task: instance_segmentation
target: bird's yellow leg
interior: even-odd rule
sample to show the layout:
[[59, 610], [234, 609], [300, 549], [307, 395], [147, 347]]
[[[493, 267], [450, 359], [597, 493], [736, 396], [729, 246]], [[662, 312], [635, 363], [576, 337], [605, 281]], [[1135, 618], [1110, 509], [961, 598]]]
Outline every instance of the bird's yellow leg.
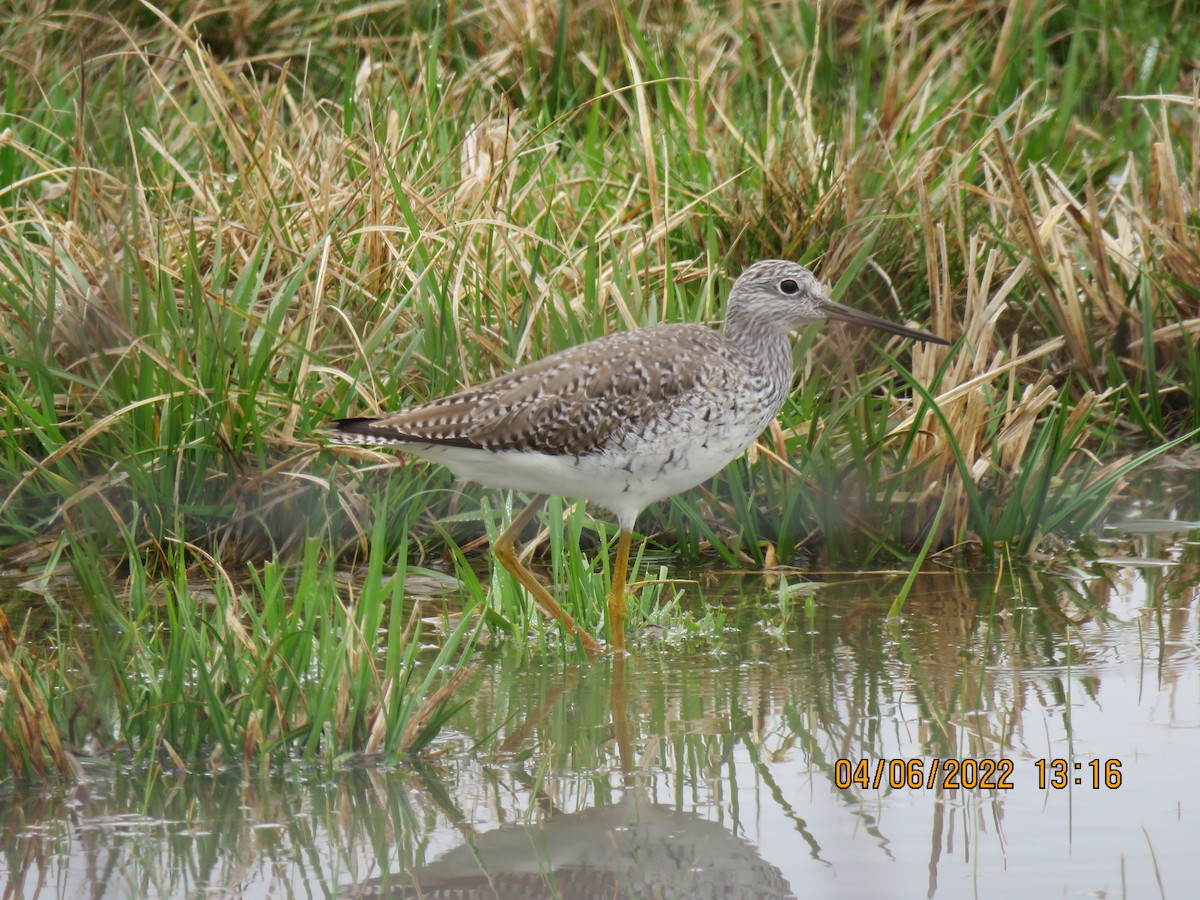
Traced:
[[634, 768], [633, 748], [628, 710], [628, 696], [625, 671], [626, 661], [626, 653], [615, 653], [611, 659], [610, 704], [610, 714], [612, 719], [614, 735], [620, 759], [622, 773], [628, 783]]
[[610, 637], [610, 643], [614, 652], [620, 654], [625, 652], [625, 637], [626, 603], [625, 591], [632, 533], [622, 528], [618, 541], [617, 557], [611, 573], [611, 586], [608, 604], [608, 614]]
[[497, 538], [492, 547], [496, 559], [532, 596], [545, 613], [557, 620], [570, 635], [578, 637], [590, 657], [595, 657], [603, 651], [597, 640], [580, 628], [572, 616], [564, 610], [535, 576], [519, 559], [514, 542], [525, 526], [537, 513], [546, 502], [548, 495], [537, 495]]

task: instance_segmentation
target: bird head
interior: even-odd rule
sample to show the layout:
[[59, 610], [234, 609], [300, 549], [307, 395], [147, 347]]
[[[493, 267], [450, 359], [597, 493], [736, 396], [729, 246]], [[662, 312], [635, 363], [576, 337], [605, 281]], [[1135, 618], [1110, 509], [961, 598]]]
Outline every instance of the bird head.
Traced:
[[805, 267], [786, 260], [763, 260], [753, 264], [735, 281], [730, 296], [727, 323], [737, 327], [744, 318], [747, 326], [752, 320], [759, 328], [769, 323], [772, 330], [782, 329], [788, 331], [810, 324], [831, 320], [867, 327], [929, 343], [950, 344], [948, 340], [833, 301], [829, 297], [829, 290]]

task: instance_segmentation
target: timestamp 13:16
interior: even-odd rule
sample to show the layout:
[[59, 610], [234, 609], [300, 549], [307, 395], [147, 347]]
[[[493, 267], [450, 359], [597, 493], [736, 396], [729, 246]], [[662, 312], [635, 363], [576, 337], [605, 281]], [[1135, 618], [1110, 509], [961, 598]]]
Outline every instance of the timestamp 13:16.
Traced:
[[1114, 759], [1105, 760], [1095, 759], [1083, 763], [1061, 758], [1035, 760], [1034, 764], [1038, 771], [1039, 789], [1063, 789], [1072, 785], [1079, 786], [1087, 786], [1097, 790], [1102, 788], [1115, 789], [1120, 788], [1122, 784], [1121, 761]]

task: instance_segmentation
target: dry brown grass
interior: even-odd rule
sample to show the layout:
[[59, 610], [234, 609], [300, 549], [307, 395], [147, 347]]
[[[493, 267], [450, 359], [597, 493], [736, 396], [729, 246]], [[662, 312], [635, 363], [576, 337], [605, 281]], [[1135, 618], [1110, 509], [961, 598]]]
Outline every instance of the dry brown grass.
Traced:
[[[180, 4], [169, 17], [145, 11], [131, 22], [27, 7], [12, 20], [23, 85], [60, 85], [81, 104], [80, 126], [52, 150], [10, 127], [2, 139], [23, 173], [0, 213], [4, 260], [25, 295], [55, 294], [52, 334], [39, 337], [30, 318], [3, 316], [0, 335], [9, 349], [43, 342], [57, 369], [81, 382], [55, 394], [56, 439], [29, 423], [16, 428], [29, 462], [0, 498], [9, 511], [32, 486], [62, 491], [63, 461], [89, 460], [62, 513], [125, 482], [120, 466], [93, 456], [142, 403], [158, 409], [185, 395], [213, 397], [210, 442], [219, 449], [213, 484], [239, 472], [217, 495], [244, 505], [243, 523], [291, 492], [313, 490], [327, 463], [307, 454], [322, 418], [349, 409], [368, 412], [487, 377], [568, 341], [661, 319], [719, 319], [716, 284], [762, 254], [809, 260], [857, 301], [896, 316], [928, 317], [936, 332], [965, 337], [938, 377], [945, 350], [915, 350], [913, 375], [934, 388], [945, 421], [896, 401], [897, 436], [910, 425], [921, 431], [905, 464], [921, 471], [921, 518], [942, 488], [956, 493], [954, 443], [978, 480], [1012, 478], [1053, 405], [1068, 402], [1087, 422], [1078, 449], [1091, 448], [1106, 421], [1135, 432], [1120, 385], [1133, 372], [1166, 397], [1169, 429], [1187, 418], [1187, 388], [1165, 374], [1187, 368], [1187, 344], [1197, 333], [1199, 142], [1196, 92], [1122, 98], [1123, 82], [1106, 83], [1111, 103], [1143, 107], [1153, 143], [1110, 155], [1095, 175], [1078, 156], [1048, 156], [1043, 132], [1056, 111], [1029, 87], [996, 112], [1013, 70], [1029, 63], [1020, 36], [1053, 25], [1048, 8], [970, 3], [819, 7], [813, 42], [779, 39], [805, 30], [806, 12], [788, 7], [648, 5], [630, 19], [610, 2], [571, 7], [560, 50], [559, 3], [462, 3], [449, 8], [434, 46], [401, 3], [281, 14], [246, 0], [217, 15], [204, 4]], [[204, 324], [241, 318], [246, 342], [276, 340], [265, 392], [215, 383], [202, 338]], [[832, 96], [827, 53], [849, 62], [887, 46], [870, 98], [853, 90]], [[538, 97], [559, 98], [547, 70], [564, 71], [576, 100], [547, 116]], [[819, 382], [830, 360], [872, 365], [818, 345], [803, 374]], [[257, 267], [253, 303], [232, 307], [230, 281]], [[157, 387], [135, 398], [110, 390], [116, 370]], [[1081, 147], [1103, 146], [1094, 121], [1076, 120], [1067, 133]], [[246, 455], [248, 443], [271, 448], [270, 478]], [[147, 326], [170, 317], [189, 324], [166, 341]], [[966, 537], [964, 504], [955, 494], [949, 534]], [[85, 54], [64, 67], [64, 48], [79, 39]], [[288, 307], [268, 328], [266, 321], [282, 295]], [[1102, 68], [1124, 48], [1106, 42]], [[327, 38], [320, 56], [307, 43], [313, 34]], [[49, 114], [33, 133], [55, 133]]]

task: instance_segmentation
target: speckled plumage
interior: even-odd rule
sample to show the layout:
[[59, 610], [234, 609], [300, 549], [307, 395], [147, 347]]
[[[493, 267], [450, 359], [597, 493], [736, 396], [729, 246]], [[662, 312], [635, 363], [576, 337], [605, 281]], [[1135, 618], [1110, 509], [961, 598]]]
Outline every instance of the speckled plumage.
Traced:
[[580, 455], [595, 451], [623, 431], [635, 431], [708, 384], [741, 374], [733, 366], [742, 361], [729, 354], [721, 333], [696, 325], [664, 325], [606, 336], [562, 351], [511, 372], [448, 396], [395, 413], [371, 419], [363, 436], [391, 443], [418, 442], [490, 450], [535, 451], [552, 454]]
[[[413, 453], [445, 464], [460, 477], [494, 486], [565, 495], [597, 502], [614, 511], [625, 528], [646, 504], [704, 481], [740, 452], [768, 423], [781, 404], [789, 385], [777, 376], [773, 379], [754, 359], [729, 343], [721, 333], [697, 325], [666, 325], [609, 336], [568, 349], [506, 375], [442, 399], [372, 420], [340, 423], [341, 433], [358, 428], [365, 441], [403, 444]], [[681, 485], [670, 475], [696, 474]], [[742, 402], [728, 403], [731, 390]]]
[[342, 419], [330, 423], [328, 433], [335, 442], [397, 446], [448, 467], [456, 476], [491, 486], [530, 492], [534, 500], [492, 544], [496, 558], [590, 655], [600, 652], [600, 643], [579, 626], [521, 561], [514, 548], [516, 536], [550, 494], [596, 502], [615, 513], [621, 528], [608, 603], [608, 624], [614, 652], [624, 652], [625, 582], [632, 529], [642, 508], [703, 482], [741, 454], [777, 414], [789, 392], [793, 371], [790, 331], [831, 317], [924, 341], [949, 342], [830, 301], [824, 288], [807, 269], [787, 261], [767, 260], [748, 267], [731, 289], [724, 329], [720, 332], [696, 325], [664, 325], [611, 335], [574, 347], [453, 395], [380, 417]]
[[923, 340], [942, 340], [831, 302], [824, 288], [807, 269], [786, 261], [770, 260], [751, 265], [732, 287], [724, 331], [688, 324], [669, 324], [610, 335], [562, 351], [501, 376], [443, 398], [380, 417], [345, 419], [331, 423], [329, 434], [338, 442], [398, 445], [419, 456], [445, 464], [459, 477], [498, 487], [561, 495], [596, 502], [615, 512], [623, 529], [631, 529], [638, 513], [650, 503], [704, 482], [742, 452], [778, 413], [790, 389], [793, 368], [789, 332], [805, 324], [831, 317], [873, 326]]

